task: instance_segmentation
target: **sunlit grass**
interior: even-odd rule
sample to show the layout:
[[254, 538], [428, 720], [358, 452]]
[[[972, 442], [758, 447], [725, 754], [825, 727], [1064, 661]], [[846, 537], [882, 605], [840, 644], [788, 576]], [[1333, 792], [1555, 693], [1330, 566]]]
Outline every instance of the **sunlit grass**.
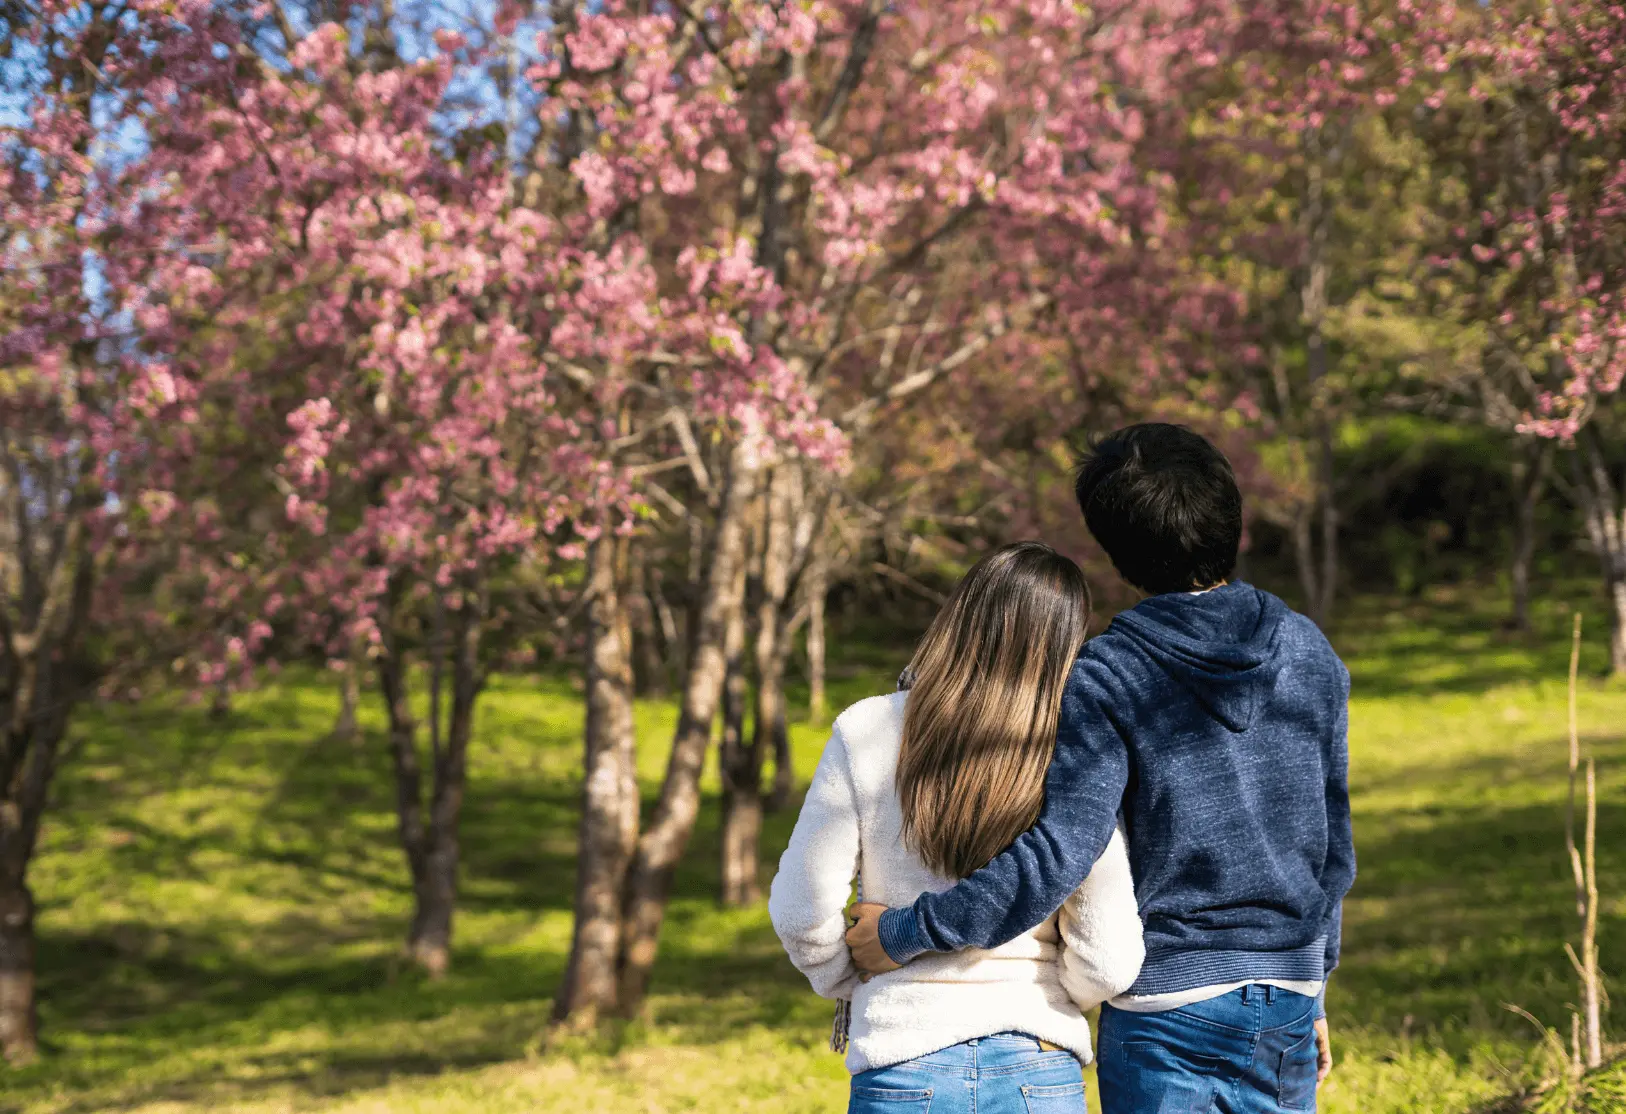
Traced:
[[[32, 881], [41, 905], [40, 969], [47, 1054], [40, 1066], [0, 1077], [0, 1111], [542, 1111], [830, 1111], [844, 1108], [846, 1076], [825, 1045], [829, 1013], [784, 960], [762, 910], [718, 911], [714, 800], [680, 876], [647, 1016], [589, 1038], [541, 1040], [568, 940], [581, 709], [577, 692], [564, 680], [502, 679], [482, 707], [464, 830], [464, 880], [451, 978], [430, 986], [396, 959], [409, 908], [404, 865], [394, 842], [388, 763], [376, 708], [359, 747], [329, 740], [335, 697], [323, 677], [295, 676], [241, 700], [224, 723], [170, 701], [91, 713], [61, 778]], [[1330, 1112], [1466, 1111], [1502, 1092], [1536, 1041], [1530, 1024], [1501, 1007], [1513, 1002], [1565, 1033], [1575, 989], [1561, 943], [1575, 932], [1571, 886], [1562, 852], [1567, 611], [1560, 601], [1543, 608], [1536, 638], [1508, 637], [1472, 597], [1400, 605], [1378, 600], [1357, 605], [1336, 639], [1353, 666], [1352, 777], [1362, 876], [1347, 911], [1345, 961], [1330, 996], [1341, 1064], [1322, 1101]], [[1626, 692], [1586, 682], [1581, 698], [1581, 730], [1600, 763], [1600, 875], [1607, 903], [1601, 942], [1606, 971], [1620, 970], [1626, 901]], [[833, 685], [837, 703], [889, 687], [903, 653], [865, 644], [847, 655]], [[654, 793], [674, 715], [668, 702], [639, 707], [643, 785]], [[793, 726], [798, 776], [806, 780], [824, 739], [817, 726]], [[770, 818], [763, 864], [770, 870], [794, 817]], [[1601, 625], [1587, 644], [1586, 671], [1601, 667]]]

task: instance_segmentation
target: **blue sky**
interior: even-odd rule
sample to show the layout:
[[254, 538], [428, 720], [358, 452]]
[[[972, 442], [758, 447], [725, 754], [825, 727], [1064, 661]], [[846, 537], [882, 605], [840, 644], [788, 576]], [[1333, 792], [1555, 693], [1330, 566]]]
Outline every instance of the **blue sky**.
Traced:
[[[454, 81], [439, 123], [445, 133], [513, 118], [518, 127], [512, 141], [520, 149], [535, 137], [538, 97], [522, 79], [517, 84], [513, 104], [505, 103], [491, 73], [465, 66]], [[473, 43], [483, 42], [492, 24], [496, 0], [404, 0], [397, 5], [397, 38], [399, 51], [406, 58], [422, 57], [430, 48], [432, 32], [442, 29], [459, 31]], [[0, 59], [0, 128], [20, 128], [26, 123], [26, 108], [44, 75], [44, 59], [38, 50], [20, 39], [0, 19], [0, 36], [10, 41], [9, 57]], [[139, 122], [127, 119], [116, 123], [119, 105], [110, 97], [102, 97], [95, 110], [107, 129], [98, 146], [98, 158], [119, 161], [139, 156], [145, 145]], [[536, 35], [548, 25], [540, 18], [522, 22], [511, 39], [516, 71], [521, 75], [538, 58]], [[273, 65], [280, 65], [284, 44], [271, 19], [251, 26], [251, 41]], [[297, 32], [306, 33], [313, 27], [312, 6], [299, 0], [285, 0], [284, 9]], [[366, 7], [358, 6], [349, 22], [358, 51]]]

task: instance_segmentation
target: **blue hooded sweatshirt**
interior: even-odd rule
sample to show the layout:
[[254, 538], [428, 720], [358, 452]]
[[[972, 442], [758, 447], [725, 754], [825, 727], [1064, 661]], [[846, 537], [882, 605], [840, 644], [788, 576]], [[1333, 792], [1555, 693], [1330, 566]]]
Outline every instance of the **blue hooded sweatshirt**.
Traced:
[[900, 964], [923, 952], [996, 947], [1042, 923], [1082, 883], [1123, 815], [1148, 954], [1133, 995], [1163, 994], [1255, 979], [1322, 981], [1338, 963], [1341, 903], [1356, 874], [1347, 785], [1347, 671], [1317, 627], [1272, 595], [1239, 581], [1204, 593], [1155, 595], [1120, 615], [1079, 653], [1063, 694], [1056, 749], [1046, 777], [1044, 805], [1038, 823], [982, 868], [944, 892], [923, 894], [913, 905], [882, 914], [880, 944]]

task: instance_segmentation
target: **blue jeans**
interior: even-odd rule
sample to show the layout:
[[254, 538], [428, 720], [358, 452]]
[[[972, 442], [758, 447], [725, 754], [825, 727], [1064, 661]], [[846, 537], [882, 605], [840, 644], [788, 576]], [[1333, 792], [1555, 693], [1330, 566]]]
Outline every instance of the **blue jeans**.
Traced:
[[1084, 1114], [1086, 1109], [1081, 1064], [1067, 1051], [1045, 1051], [1035, 1038], [1017, 1033], [1003, 1033], [964, 1042], [905, 1062], [854, 1075], [848, 1114]]
[[1174, 1010], [1144, 1014], [1102, 1007], [1098, 1044], [1098, 1081], [1104, 1114], [1270, 1114], [1316, 1110], [1317, 1058], [1314, 1029], [1314, 999], [1276, 988], [1251, 985], [1225, 995]]

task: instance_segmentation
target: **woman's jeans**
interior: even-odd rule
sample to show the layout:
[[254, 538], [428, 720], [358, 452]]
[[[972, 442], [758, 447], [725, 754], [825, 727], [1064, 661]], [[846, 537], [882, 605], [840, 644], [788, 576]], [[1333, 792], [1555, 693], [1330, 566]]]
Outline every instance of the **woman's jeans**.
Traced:
[[1081, 1066], [1069, 1051], [1045, 1051], [1036, 1039], [1019, 1033], [1004, 1033], [963, 1042], [909, 1061], [854, 1075], [848, 1114], [1084, 1114], [1086, 1108]]
[[1098, 1037], [1098, 1083], [1104, 1114], [1268, 1114], [1315, 1111], [1318, 1056], [1314, 1031], [1315, 999], [1277, 988], [1251, 985], [1225, 995], [1169, 1011], [1141, 1014], [1103, 1006]]

